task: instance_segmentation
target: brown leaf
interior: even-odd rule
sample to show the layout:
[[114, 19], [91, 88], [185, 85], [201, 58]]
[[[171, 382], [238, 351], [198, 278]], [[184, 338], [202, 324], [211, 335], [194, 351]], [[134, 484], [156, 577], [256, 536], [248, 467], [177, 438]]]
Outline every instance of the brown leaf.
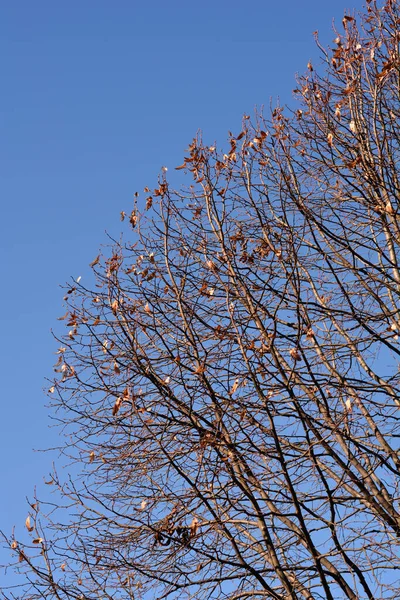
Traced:
[[138, 217], [134, 209], [131, 213], [129, 220], [132, 227], [134, 228], [136, 225], [138, 221]]
[[121, 211], [120, 216], [120, 220], [123, 221], [124, 221], [126, 214], [124, 211]]
[[100, 259], [100, 255], [98, 255], [90, 264], [90, 265], [88, 266], [93, 267], [99, 263]]
[[185, 162], [183, 164], [175, 168], [175, 170], [181, 170], [186, 168], [187, 166]]
[[236, 391], [239, 386], [239, 379], [236, 379], [229, 393], [231, 395], [233, 395]]
[[16, 549], [18, 545], [17, 541], [15, 539], [11, 544], [11, 548], [14, 549]]
[[27, 519], [26, 517], [25, 525], [27, 529], [29, 532], [33, 531], [34, 527], [31, 525], [30, 516], [28, 515]]
[[39, 544], [43, 542], [43, 538], [39, 537], [37, 538], [36, 538], [31, 542], [34, 544]]
[[58, 318], [58, 320], [64, 320], [68, 317], [69, 313], [68, 309], [67, 311], [63, 316]]
[[95, 457], [95, 452], [93, 451], [91, 451], [89, 457], [89, 462], [92, 463], [94, 461]]
[[394, 214], [394, 212], [395, 212], [391, 203], [390, 200], [386, 203], [385, 208], [385, 212], [388, 214]]
[[299, 349], [293, 348], [289, 351], [290, 356], [296, 361], [301, 361], [302, 359], [302, 358], [298, 350]]
[[122, 399], [123, 398], [119, 397], [117, 398], [112, 411], [112, 415], [115, 416], [116, 416], [119, 410], [122, 403]]
[[193, 537], [197, 534], [198, 528], [198, 519], [195, 517], [194, 517], [190, 526], [190, 533], [191, 537]]
[[343, 18], [342, 22], [344, 27], [346, 28], [348, 22], [353, 22], [355, 19], [353, 17], [346, 15]]
[[111, 308], [114, 314], [115, 315], [116, 315], [118, 310], [119, 304], [117, 299], [115, 299], [111, 304]]

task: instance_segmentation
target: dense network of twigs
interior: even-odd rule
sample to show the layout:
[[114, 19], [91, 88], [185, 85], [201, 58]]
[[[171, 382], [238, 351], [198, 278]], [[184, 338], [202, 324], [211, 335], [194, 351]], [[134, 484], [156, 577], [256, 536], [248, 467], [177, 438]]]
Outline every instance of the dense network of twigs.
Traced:
[[188, 187], [174, 192], [163, 173], [155, 190], [126, 217], [133, 229], [133, 243], [115, 244], [109, 256], [99, 256], [92, 265], [98, 282], [92, 291], [77, 283], [67, 292], [67, 332], [61, 343], [56, 380], [49, 393], [65, 434], [64, 453], [74, 458], [74, 480], [61, 482], [55, 472], [51, 481], [60, 491], [54, 506], [32, 505], [26, 525], [32, 536], [30, 543], [8, 538], [23, 582], [21, 590], [3, 590], [5, 597], [76, 599], [125, 599], [144, 598], [318, 600], [399, 599], [400, 537], [399, 263], [400, 3], [388, 0], [381, 7], [371, 0], [360, 17], [345, 16], [332, 49], [320, 48], [324, 62], [320, 75], [310, 63], [295, 92], [299, 108], [294, 112], [278, 107], [268, 117], [244, 118], [241, 131], [231, 137], [225, 154], [195, 138], [181, 167], [191, 179]]

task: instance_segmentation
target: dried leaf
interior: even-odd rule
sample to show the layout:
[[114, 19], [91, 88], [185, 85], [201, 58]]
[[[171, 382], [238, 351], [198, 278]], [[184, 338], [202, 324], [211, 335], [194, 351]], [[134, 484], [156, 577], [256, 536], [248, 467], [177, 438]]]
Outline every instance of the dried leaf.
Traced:
[[197, 534], [198, 528], [198, 519], [195, 517], [194, 517], [190, 526], [190, 536], [193, 537]]
[[15, 539], [11, 544], [11, 548], [14, 549], [16, 549], [18, 545], [17, 541]]
[[293, 360], [297, 361], [301, 361], [302, 359], [301, 355], [298, 350], [297, 348], [292, 348], [289, 352], [289, 353]]
[[331, 148], [333, 144], [333, 133], [331, 132], [329, 134], [328, 132], [327, 138], [328, 144]]
[[33, 539], [32, 543], [35, 544], [39, 544], [43, 542], [43, 538], [39, 537], [34, 539]]
[[95, 452], [93, 451], [91, 451], [89, 457], [89, 462], [92, 463], [94, 461], [95, 457]]
[[342, 22], [345, 29], [347, 27], [347, 23], [351, 22], [355, 20], [353, 17], [346, 15], [343, 18]]
[[90, 265], [88, 266], [93, 267], [99, 263], [100, 259], [100, 255], [98, 255], [90, 264]]
[[229, 393], [232, 395], [235, 393], [239, 386], [239, 379], [236, 379], [234, 383], [231, 388], [231, 389]]
[[124, 221], [126, 215], [125, 211], [121, 211], [120, 216], [120, 220], [123, 221]]
[[349, 128], [354, 134], [356, 131], [356, 124], [354, 120], [351, 120], [349, 124]]
[[113, 407], [112, 414], [114, 416], [116, 416], [119, 410], [122, 403], [122, 398], [120, 397], [118, 397]]
[[385, 212], [388, 214], [394, 214], [394, 212], [395, 212], [391, 203], [390, 200], [386, 203], [385, 208]]
[[34, 528], [31, 524], [30, 516], [28, 515], [27, 519], [26, 517], [25, 525], [28, 531], [31, 532], [32, 532]]
[[129, 220], [132, 227], [134, 228], [136, 225], [138, 221], [138, 217], [135, 210], [134, 209], [131, 213]]

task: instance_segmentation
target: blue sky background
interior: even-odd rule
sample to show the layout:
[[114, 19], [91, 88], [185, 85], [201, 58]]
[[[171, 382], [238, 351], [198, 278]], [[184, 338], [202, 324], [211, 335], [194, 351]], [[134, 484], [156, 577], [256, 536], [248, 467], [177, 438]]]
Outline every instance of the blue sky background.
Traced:
[[[39, 496], [49, 493], [43, 481], [51, 469], [53, 456], [32, 451], [57, 444], [58, 432], [50, 427], [44, 389], [46, 376], [52, 376], [56, 346], [49, 329], [61, 330], [57, 317], [63, 314], [61, 285], [71, 276], [89, 277], [89, 264], [98, 253], [99, 246], [107, 241], [105, 231], [117, 236], [122, 228], [119, 218], [120, 210], [131, 210], [133, 193], [155, 184], [162, 165], [172, 169], [182, 163], [184, 151], [199, 128], [203, 131], [206, 142], [224, 144], [228, 130], [239, 132], [242, 114], [280, 97], [281, 102], [290, 104], [295, 72], [304, 72], [309, 58], [318, 63], [312, 32], [318, 28], [322, 40], [331, 43], [333, 17], [339, 26], [344, 10], [361, 9], [362, 0], [253, 0], [246, 2], [219, 0], [190, 1], [80, 0], [57, 1], [51, 0], [0, 0], [0, 168], [2, 285], [0, 294], [2, 407], [0, 419], [0, 529], [9, 533], [14, 523], [21, 532], [27, 512], [26, 500], [36, 485]], [[0, 586], [13, 582], [13, 576], [0, 572]], [[0, 550], [0, 563], [5, 561], [5, 552]]]

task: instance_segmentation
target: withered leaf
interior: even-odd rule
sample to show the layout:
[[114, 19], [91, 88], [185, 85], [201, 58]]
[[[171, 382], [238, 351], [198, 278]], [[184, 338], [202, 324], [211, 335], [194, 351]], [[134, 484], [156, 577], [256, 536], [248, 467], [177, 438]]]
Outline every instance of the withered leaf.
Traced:
[[299, 352], [296, 348], [292, 348], [289, 352], [289, 353], [293, 360], [297, 361], [301, 361], [302, 359], [302, 358]]
[[68, 309], [67, 311], [63, 316], [58, 318], [58, 320], [64, 320], [68, 317], [69, 313]]
[[116, 416], [119, 410], [122, 403], [122, 398], [120, 397], [118, 397], [115, 402], [114, 407], [113, 405], [112, 415], [115, 416]]
[[28, 531], [31, 532], [32, 532], [34, 528], [31, 524], [30, 516], [28, 515], [27, 519], [26, 517], [25, 525]]
[[90, 264], [90, 265], [88, 266], [93, 267], [99, 263], [100, 259], [100, 255], [98, 255]]

